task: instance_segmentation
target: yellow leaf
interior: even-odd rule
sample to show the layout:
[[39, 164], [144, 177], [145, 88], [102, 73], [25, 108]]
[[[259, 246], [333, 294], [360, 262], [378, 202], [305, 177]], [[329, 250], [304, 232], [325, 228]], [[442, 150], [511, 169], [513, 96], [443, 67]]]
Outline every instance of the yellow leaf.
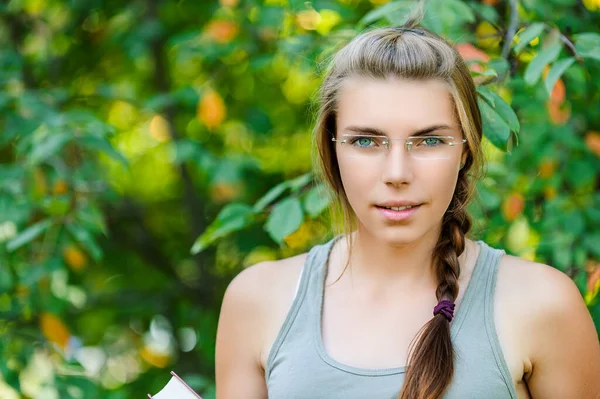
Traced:
[[321, 18], [316, 27], [316, 31], [321, 35], [325, 35], [329, 33], [331, 29], [341, 21], [341, 17], [340, 14], [332, 10], [324, 9], [319, 12]]
[[36, 198], [40, 198], [46, 195], [47, 190], [47, 186], [46, 179], [44, 172], [41, 168], [37, 167], [33, 171], [34, 188], [33, 193]]
[[321, 16], [316, 10], [312, 9], [310, 10], [306, 10], [299, 12], [296, 16], [296, 21], [297, 25], [303, 29], [308, 30], [315, 30], [317, 26], [321, 21]]
[[499, 44], [501, 40], [501, 35], [496, 29], [493, 25], [486, 21], [483, 21], [477, 26], [476, 31], [476, 41], [478, 46], [484, 48], [490, 49], [499, 47]]
[[583, 3], [584, 7], [590, 11], [600, 11], [600, 0], [583, 0]]
[[163, 368], [167, 366], [170, 362], [170, 356], [166, 354], [158, 352], [147, 346], [142, 349], [140, 353], [140, 357], [150, 364], [154, 366], [159, 368]]
[[170, 128], [168, 121], [160, 115], [155, 115], [152, 119], [149, 127], [151, 136], [155, 138], [157, 141], [162, 142], [168, 141], [171, 137]]

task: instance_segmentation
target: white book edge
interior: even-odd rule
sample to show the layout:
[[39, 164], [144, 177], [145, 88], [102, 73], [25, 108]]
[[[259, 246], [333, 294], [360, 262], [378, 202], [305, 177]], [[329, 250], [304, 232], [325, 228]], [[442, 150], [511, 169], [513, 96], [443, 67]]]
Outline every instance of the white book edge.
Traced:
[[182, 378], [178, 376], [175, 372], [171, 371], [172, 377], [164, 388], [155, 395], [148, 394], [149, 399], [202, 399]]

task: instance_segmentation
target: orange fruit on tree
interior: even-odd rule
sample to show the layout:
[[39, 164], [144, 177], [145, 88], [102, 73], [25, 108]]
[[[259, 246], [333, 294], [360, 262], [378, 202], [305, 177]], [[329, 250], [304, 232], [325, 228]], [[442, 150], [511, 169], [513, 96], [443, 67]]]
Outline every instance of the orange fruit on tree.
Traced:
[[550, 159], [546, 159], [540, 164], [539, 171], [539, 176], [542, 178], [548, 178], [553, 176], [555, 172], [557, 164], [556, 161]]
[[571, 106], [567, 103], [560, 104], [556, 102], [549, 100], [546, 104], [546, 106], [549, 116], [551, 122], [556, 125], [561, 125], [566, 123], [570, 119], [571, 113]]
[[198, 104], [197, 111], [197, 116], [200, 121], [210, 129], [213, 129], [219, 126], [225, 118], [226, 114], [226, 106], [221, 96], [215, 90], [208, 90], [201, 99]]
[[[489, 55], [482, 50], [470, 43], [465, 42], [456, 44], [455, 48], [464, 60], [468, 63], [471, 61], [479, 61], [485, 63], [490, 61]], [[471, 63], [469, 67], [472, 70], [478, 72], [483, 72], [483, 68], [479, 64], [475, 63]]]
[[235, 22], [229, 21], [219, 20], [215, 20], [210, 22], [205, 28], [208, 35], [215, 41], [223, 44], [231, 42], [239, 33], [239, 26]]
[[555, 198], [557, 195], [557, 191], [555, 187], [550, 186], [546, 186], [545, 188], [544, 186], [544, 197], [549, 200]]
[[68, 189], [68, 186], [65, 180], [61, 179], [59, 179], [53, 186], [52, 191], [54, 195], [61, 195], [66, 193]]
[[525, 200], [522, 194], [514, 192], [505, 199], [502, 204], [502, 213], [504, 217], [507, 221], [512, 221], [516, 219], [524, 211], [525, 205]]
[[585, 140], [586, 145], [591, 152], [600, 157], [600, 132], [590, 131], [586, 133]]
[[41, 312], [40, 317], [40, 328], [45, 337], [51, 342], [57, 345], [64, 351], [66, 347], [71, 334], [70, 333], [69, 329], [62, 320], [52, 313], [46, 312]]
[[219, 0], [220, 5], [226, 7], [234, 7], [238, 5], [239, 1], [240, 0]]
[[210, 190], [211, 196], [214, 200], [221, 203], [230, 201], [238, 197], [243, 190], [240, 184], [229, 182], [220, 182], [213, 185]]
[[88, 259], [84, 252], [80, 250], [80, 249], [73, 245], [69, 245], [63, 249], [63, 258], [68, 267], [72, 270], [76, 272], [81, 271], [85, 269], [88, 263]]
[[558, 79], [554, 86], [550, 96], [550, 100], [556, 103], [561, 104], [565, 101], [566, 95], [566, 88], [564, 83], [562, 79]]
[[596, 290], [600, 285], [600, 263], [597, 264], [588, 266], [589, 270], [587, 285], [588, 292], [592, 292]]

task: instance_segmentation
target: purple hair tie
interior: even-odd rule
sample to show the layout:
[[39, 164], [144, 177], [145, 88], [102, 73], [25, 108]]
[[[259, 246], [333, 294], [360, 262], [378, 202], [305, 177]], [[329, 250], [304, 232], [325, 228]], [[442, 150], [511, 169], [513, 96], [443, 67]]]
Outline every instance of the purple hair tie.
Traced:
[[453, 301], [445, 300], [441, 300], [435, 307], [433, 313], [434, 316], [438, 314], [438, 313], [442, 313], [447, 319], [450, 322], [452, 319], [455, 306], [455, 304]]

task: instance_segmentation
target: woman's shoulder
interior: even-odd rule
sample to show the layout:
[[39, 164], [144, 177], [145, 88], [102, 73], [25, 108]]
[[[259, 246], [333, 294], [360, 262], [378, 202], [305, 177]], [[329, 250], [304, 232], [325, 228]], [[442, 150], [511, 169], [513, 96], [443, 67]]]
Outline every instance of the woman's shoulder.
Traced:
[[501, 258], [498, 265], [498, 286], [508, 290], [514, 295], [521, 299], [529, 299], [533, 306], [543, 306], [545, 302], [559, 300], [561, 294], [569, 296], [576, 292], [581, 297], [575, 284], [569, 276], [556, 268], [549, 265], [509, 254], [505, 254]]
[[289, 285], [293, 287], [300, 275], [302, 267], [309, 253], [305, 252], [294, 256], [277, 260], [270, 260], [257, 263], [242, 270], [230, 283], [227, 290], [239, 291], [246, 296], [250, 296], [255, 298], [266, 297], [271, 297], [282, 291], [288, 291], [284, 288]]
[[244, 269], [231, 281], [226, 291], [223, 303], [234, 309], [234, 313], [253, 319], [252, 328], [254, 347], [252, 351], [257, 354], [257, 361], [264, 369], [269, 350], [294, 300], [295, 288], [300, 278], [303, 266], [308, 255], [308, 252], [277, 260], [260, 262]]
[[240, 312], [253, 315], [260, 325], [268, 325], [288, 308], [291, 304], [296, 284], [299, 280], [302, 268], [308, 253], [302, 253], [291, 257], [275, 260], [259, 262], [244, 269], [234, 277], [227, 287], [223, 300], [223, 304], [233, 308]]
[[532, 338], [524, 344], [529, 348], [531, 360], [535, 359], [539, 354], [540, 349], [535, 343], [551, 331], [547, 327], [585, 309], [585, 305], [581, 294], [575, 283], [568, 275], [554, 267], [546, 264], [506, 254], [499, 260], [496, 290], [496, 296], [511, 315], [512, 321], [519, 321], [514, 325], [519, 327], [523, 339]]
[[[499, 264], [497, 287], [499, 304], [506, 319], [512, 321], [510, 329], [514, 330], [515, 342], [518, 342], [529, 365], [525, 378], [533, 394], [549, 393], [551, 385], [573, 393], [590, 382], [600, 366], [596, 331], [582, 295], [574, 281], [565, 273], [550, 265], [505, 254]], [[586, 370], [582, 375], [580, 364], [592, 364], [591, 371]]]

